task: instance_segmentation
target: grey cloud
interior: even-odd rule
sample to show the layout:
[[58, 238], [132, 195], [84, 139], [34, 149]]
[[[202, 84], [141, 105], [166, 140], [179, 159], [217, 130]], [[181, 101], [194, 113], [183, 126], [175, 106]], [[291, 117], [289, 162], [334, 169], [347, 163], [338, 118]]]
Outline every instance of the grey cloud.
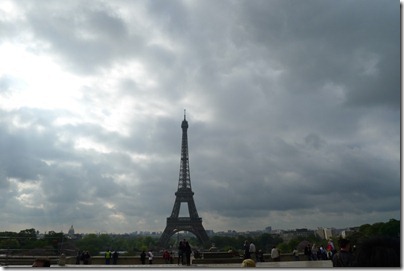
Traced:
[[[32, 28], [38, 39], [42, 39], [46, 43], [50, 44], [53, 52], [61, 57], [62, 62], [67, 66], [71, 65], [73, 70], [80, 72], [93, 72], [106, 65], [110, 65], [115, 57], [122, 58], [128, 56], [129, 50], [133, 50], [138, 51], [141, 45], [140, 40], [135, 37], [130, 37], [127, 31], [126, 23], [120, 17], [105, 6], [93, 9], [79, 3], [79, 4], [68, 6], [67, 10], [51, 7], [45, 5], [40, 9], [32, 9], [27, 12], [28, 19], [31, 23], [30, 27]], [[130, 48], [127, 44], [131, 44]]]
[[[232, 222], [251, 225], [259, 229], [269, 226], [314, 227], [323, 225], [302, 225], [298, 223], [336, 223], [338, 215], [353, 216], [351, 223], [381, 218], [400, 211], [399, 98], [399, 7], [389, 2], [364, 1], [254, 1], [154, 2], [97, 2], [84, 5], [80, 2], [71, 2], [62, 7], [55, 3], [23, 6], [27, 21], [18, 21], [18, 28], [31, 33], [35, 43], [28, 46], [32, 49], [40, 44], [49, 44], [36, 49], [57, 59], [66, 72], [98, 80], [87, 81], [79, 90], [82, 95], [76, 101], [82, 105], [82, 113], [65, 110], [45, 110], [23, 107], [17, 110], [2, 110], [0, 131], [1, 191], [10, 196], [5, 202], [3, 210], [35, 214], [46, 218], [46, 224], [57, 226], [60, 213], [64, 214], [63, 224], [85, 224], [88, 229], [102, 228], [112, 231], [111, 226], [97, 214], [107, 216], [122, 212], [130, 228], [122, 223], [120, 230], [162, 230], [173, 205], [179, 176], [182, 110], [187, 109], [191, 178], [199, 214], [214, 214], [229, 222], [228, 229], [236, 227]], [[46, 192], [46, 210], [25, 208], [15, 198], [18, 194], [10, 177], [37, 185]], [[132, 61], [139, 63], [153, 86], [145, 85], [144, 78], [129, 74], [111, 76], [116, 67], [123, 67]], [[121, 127], [125, 133], [105, 128], [105, 121], [112, 118], [124, 103], [128, 105]], [[75, 140], [82, 137], [107, 147], [110, 152], [75, 148]], [[0, 76], [1, 97], [13, 94], [14, 74]], [[17, 215], [4, 214], [9, 220], [25, 221]], [[74, 120], [70, 123], [55, 125], [61, 117]], [[278, 215], [300, 217], [295, 221], [289, 222]], [[27, 128], [17, 127], [15, 120], [23, 121]], [[105, 203], [114, 203], [115, 207], [105, 208]], [[215, 221], [203, 221], [214, 228]], [[35, 225], [42, 225], [40, 220], [32, 220]], [[322, 214], [320, 218], [312, 219], [314, 214]]]

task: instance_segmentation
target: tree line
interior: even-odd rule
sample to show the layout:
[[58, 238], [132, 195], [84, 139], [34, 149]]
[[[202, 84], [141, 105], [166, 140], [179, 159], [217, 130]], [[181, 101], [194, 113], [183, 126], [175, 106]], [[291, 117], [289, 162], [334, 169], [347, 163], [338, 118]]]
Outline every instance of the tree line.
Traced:
[[[63, 252], [68, 255], [74, 255], [79, 251], [88, 251], [92, 255], [99, 255], [99, 251], [113, 250], [126, 251], [128, 255], [138, 255], [143, 250], [157, 247], [158, 237], [144, 236], [137, 236], [125, 234], [121, 235], [97, 234], [88, 234], [76, 239], [69, 239], [63, 233], [51, 231], [45, 234], [42, 238], [38, 238], [38, 231], [32, 228], [17, 232], [0, 232], [0, 246], [1, 254], [22, 254], [29, 255], [35, 253], [42, 253], [46, 255], [58, 255]], [[259, 235], [247, 235], [225, 236], [214, 235], [210, 239], [210, 243], [202, 247], [198, 244], [198, 240], [194, 237], [186, 238], [193, 248], [208, 250], [213, 243], [217, 250], [222, 251], [236, 251], [241, 252], [244, 241], [247, 240], [254, 243], [258, 249], [266, 253], [270, 252], [271, 248], [275, 246], [283, 253], [291, 252], [296, 247], [304, 241], [317, 244], [317, 246], [326, 246], [328, 240], [323, 240], [314, 234], [303, 237], [296, 237], [288, 241], [284, 241], [279, 235], [264, 233]], [[400, 220], [391, 219], [387, 222], [382, 222], [371, 224], [365, 224], [359, 227], [357, 231], [350, 233], [347, 237], [352, 244], [356, 244], [367, 238], [374, 236], [385, 236], [400, 237]], [[170, 241], [171, 250], [176, 250], [177, 243], [177, 239], [174, 235]], [[334, 244], [338, 244], [337, 237], [333, 237]]]

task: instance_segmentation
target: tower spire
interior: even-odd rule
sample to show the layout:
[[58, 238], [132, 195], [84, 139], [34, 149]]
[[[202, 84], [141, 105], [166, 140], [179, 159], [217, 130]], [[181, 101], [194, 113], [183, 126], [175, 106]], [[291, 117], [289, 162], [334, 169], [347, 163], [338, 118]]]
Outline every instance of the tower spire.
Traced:
[[186, 120], [186, 109], [184, 109], [184, 120]]

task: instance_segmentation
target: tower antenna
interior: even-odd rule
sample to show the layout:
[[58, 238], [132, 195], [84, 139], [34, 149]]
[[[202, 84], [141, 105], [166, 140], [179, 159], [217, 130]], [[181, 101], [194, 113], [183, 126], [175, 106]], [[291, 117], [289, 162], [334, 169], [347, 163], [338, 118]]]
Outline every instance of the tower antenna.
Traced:
[[186, 109], [184, 109], [184, 120], [186, 120]]

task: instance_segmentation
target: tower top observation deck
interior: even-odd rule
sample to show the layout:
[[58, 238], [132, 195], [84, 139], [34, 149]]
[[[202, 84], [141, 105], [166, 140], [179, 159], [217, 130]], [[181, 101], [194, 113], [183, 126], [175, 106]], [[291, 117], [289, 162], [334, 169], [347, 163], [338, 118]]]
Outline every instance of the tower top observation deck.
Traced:
[[182, 121], [181, 128], [186, 129], [188, 128], [188, 123], [186, 119], [186, 111], [184, 108], [184, 120]]

